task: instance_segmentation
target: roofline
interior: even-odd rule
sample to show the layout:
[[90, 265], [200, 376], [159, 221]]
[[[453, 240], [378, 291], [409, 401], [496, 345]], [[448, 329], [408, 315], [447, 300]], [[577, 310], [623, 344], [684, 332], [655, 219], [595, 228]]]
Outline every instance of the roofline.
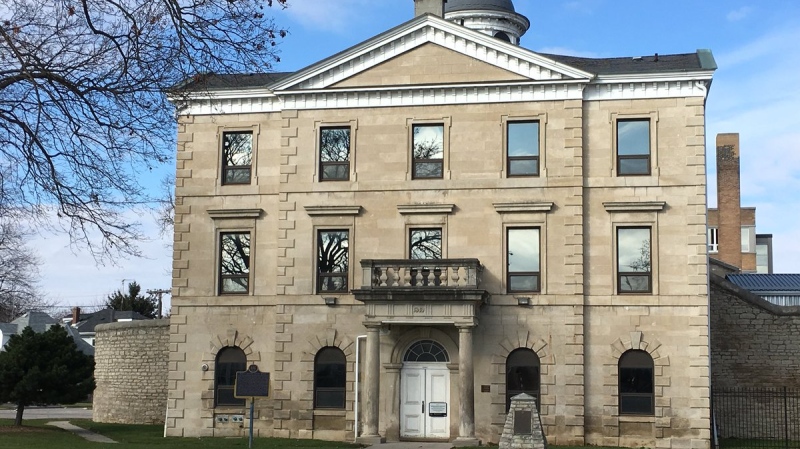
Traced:
[[553, 60], [519, 46], [508, 43], [449, 21], [437, 16], [428, 13], [416, 17], [408, 21], [349, 48], [297, 71], [293, 74], [269, 86], [273, 90], [281, 90], [315, 76], [314, 69], [321, 69], [367, 53], [380, 43], [393, 37], [398, 37], [409, 32], [421, 29], [429, 25], [434, 24], [438, 27], [487, 46], [507, 53], [516, 57], [528, 60], [533, 59], [540, 63], [544, 60], [542, 67], [559, 72], [566, 72], [576, 78], [586, 78], [593, 79], [596, 75]]

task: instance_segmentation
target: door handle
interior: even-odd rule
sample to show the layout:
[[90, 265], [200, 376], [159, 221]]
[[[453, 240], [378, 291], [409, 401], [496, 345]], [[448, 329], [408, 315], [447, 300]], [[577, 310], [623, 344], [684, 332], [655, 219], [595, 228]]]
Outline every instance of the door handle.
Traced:
[[423, 399], [422, 404], [422, 412], [424, 415], [425, 411], [425, 402]]

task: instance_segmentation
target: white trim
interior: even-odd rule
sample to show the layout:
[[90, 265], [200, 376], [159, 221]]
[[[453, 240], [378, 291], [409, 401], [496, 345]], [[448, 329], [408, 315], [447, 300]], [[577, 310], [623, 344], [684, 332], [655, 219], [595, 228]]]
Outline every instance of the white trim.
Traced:
[[318, 63], [301, 70], [273, 85], [275, 91], [286, 90], [293, 86], [305, 89], [327, 87], [384, 62], [407, 51], [430, 42], [526, 77], [537, 80], [550, 79], [587, 79], [594, 78], [592, 74], [549, 59], [521, 47], [494, 38], [478, 31], [472, 30], [435, 16], [421, 16]]

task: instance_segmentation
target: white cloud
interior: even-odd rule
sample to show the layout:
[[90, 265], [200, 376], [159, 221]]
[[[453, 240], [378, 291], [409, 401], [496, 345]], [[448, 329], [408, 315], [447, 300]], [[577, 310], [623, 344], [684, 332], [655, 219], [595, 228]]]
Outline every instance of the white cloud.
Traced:
[[291, 2], [286, 10], [287, 14], [304, 27], [341, 33], [351, 31], [357, 23], [365, 19], [365, 10], [374, 9], [374, 2], [370, 0], [302, 0], [295, 2]]
[[[171, 243], [171, 236], [160, 237], [156, 226], [149, 216], [130, 211], [125, 218], [133, 220], [141, 220], [143, 233], [150, 239], [141, 243], [140, 248], [144, 258], [115, 259], [114, 264], [99, 265], [88, 251], [78, 246], [71, 245], [68, 235], [61, 233], [55, 234], [43, 232], [37, 237], [29, 241], [29, 247], [39, 255], [43, 263], [40, 267], [41, 289], [47, 298], [64, 307], [101, 305], [108, 295], [134, 280], [141, 285], [143, 290], [167, 288], [171, 288], [171, 251], [165, 246]], [[170, 302], [166, 301], [164, 311], [168, 310]]]
[[728, 21], [734, 22], [742, 20], [748, 17], [753, 10], [753, 8], [748, 6], [744, 6], [729, 12], [726, 17]]
[[[786, 28], [763, 35], [747, 44], [723, 53], [717, 58], [719, 66], [708, 102], [708, 122], [707, 135], [709, 170], [715, 170], [715, 138], [717, 133], [734, 132], [740, 133], [740, 149], [742, 205], [757, 208], [757, 233], [773, 233], [775, 272], [800, 272], [800, 217], [796, 211], [800, 210], [800, 199], [796, 194], [800, 189], [800, 117], [797, 113], [797, 106], [800, 102], [800, 88], [797, 83], [797, 74], [800, 69], [800, 48], [796, 44], [800, 39], [800, 29]], [[710, 172], [709, 187], [710, 204], [715, 205], [716, 188], [715, 174]]]

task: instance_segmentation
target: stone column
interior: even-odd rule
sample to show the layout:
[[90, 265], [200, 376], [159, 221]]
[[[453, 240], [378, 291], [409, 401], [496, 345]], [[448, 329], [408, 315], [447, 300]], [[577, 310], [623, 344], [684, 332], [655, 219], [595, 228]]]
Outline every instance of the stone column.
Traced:
[[365, 365], [364, 400], [364, 424], [362, 435], [356, 439], [360, 444], [377, 444], [385, 441], [379, 434], [378, 429], [379, 425], [380, 389], [380, 340], [379, 338], [380, 324], [364, 324], [367, 328]]
[[474, 400], [474, 375], [473, 352], [473, 332], [474, 326], [471, 325], [467, 326], [459, 326], [459, 379], [460, 383], [459, 398], [460, 402], [459, 407], [460, 416], [459, 431], [459, 437], [453, 441], [453, 446], [478, 446], [479, 442], [475, 437]]

